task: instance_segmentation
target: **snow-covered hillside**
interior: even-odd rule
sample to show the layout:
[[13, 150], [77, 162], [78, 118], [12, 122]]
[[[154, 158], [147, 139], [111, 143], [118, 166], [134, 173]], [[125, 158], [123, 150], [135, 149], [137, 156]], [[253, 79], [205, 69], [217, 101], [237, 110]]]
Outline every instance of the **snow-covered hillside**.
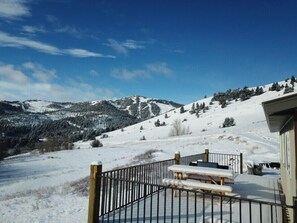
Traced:
[[[175, 151], [180, 151], [182, 156], [199, 153], [209, 148], [210, 152], [230, 153], [235, 154], [243, 153], [244, 161], [278, 161], [280, 156], [277, 133], [270, 133], [267, 126], [261, 102], [283, 95], [283, 91], [267, 91], [270, 86], [264, 86], [264, 93], [244, 101], [230, 101], [226, 108], [222, 108], [216, 100], [210, 105], [211, 97], [199, 100], [195, 104], [205, 103], [209, 108], [197, 116], [189, 112], [192, 107], [192, 103], [184, 106], [185, 112], [181, 114], [179, 108], [140, 123], [115, 131], [107, 133], [107, 138], [96, 137], [103, 143], [103, 147], [97, 148], [92, 148], [89, 141], [75, 143], [75, 149], [71, 151], [64, 151], [42, 154], [26, 154], [11, 158], [0, 162], [0, 216], [1, 222], [86, 222], [87, 218], [88, 199], [87, 194], [83, 189], [83, 181], [88, 181], [89, 167], [92, 161], [102, 161], [104, 170], [142, 163], [172, 158]], [[186, 134], [181, 136], [169, 136], [175, 120], [180, 120]], [[232, 127], [221, 128], [226, 117], [234, 118], [236, 125]], [[158, 127], [154, 126], [157, 120], [165, 124]]]

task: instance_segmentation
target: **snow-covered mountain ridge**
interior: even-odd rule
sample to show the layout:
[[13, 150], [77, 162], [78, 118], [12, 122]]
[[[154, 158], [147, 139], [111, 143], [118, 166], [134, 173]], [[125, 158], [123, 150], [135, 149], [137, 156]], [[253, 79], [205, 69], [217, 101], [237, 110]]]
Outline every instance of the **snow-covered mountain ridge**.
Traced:
[[[55, 148], [62, 144], [68, 144], [81, 139], [88, 139], [103, 132], [121, 128], [158, 115], [181, 106], [180, 104], [173, 102], [164, 100], [154, 99], [138, 96], [134, 96], [115, 100], [106, 100], [82, 102], [73, 103], [67, 102], [54, 102], [35, 100], [30, 100], [18, 102], [0, 101], [0, 132], [2, 137], [0, 137], [0, 151], [5, 152], [12, 151], [12, 153], [27, 150], [35, 149], [38, 143], [40, 138], [45, 138], [50, 137], [55, 139]], [[53, 150], [58, 150], [61, 148], [57, 148]]]
[[[141, 96], [132, 96], [130, 97], [125, 97], [120, 99], [112, 100], [105, 100], [82, 102], [54, 102], [38, 100], [14, 101], [0, 101], [0, 114], [10, 114], [15, 112], [38, 113], [44, 114], [50, 117], [53, 113], [58, 112], [63, 112], [67, 113], [75, 112], [100, 111], [100, 105], [107, 105], [113, 106], [121, 111], [125, 111], [137, 118], [144, 120], [157, 115], [161, 114], [170, 110], [181, 106], [182, 105], [171, 101], [156, 99], [148, 98]], [[70, 114], [65, 114], [64, 117], [73, 116]]]

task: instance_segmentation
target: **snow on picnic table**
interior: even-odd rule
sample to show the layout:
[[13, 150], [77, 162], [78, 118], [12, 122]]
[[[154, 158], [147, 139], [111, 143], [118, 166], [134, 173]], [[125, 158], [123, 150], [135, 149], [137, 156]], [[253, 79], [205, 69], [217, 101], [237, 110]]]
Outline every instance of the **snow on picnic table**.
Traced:
[[202, 167], [196, 167], [184, 165], [173, 165], [168, 167], [168, 170], [178, 173], [195, 174], [211, 176], [217, 176], [222, 177], [233, 178], [234, 174], [235, 173], [231, 170], [220, 169], [216, 168]]

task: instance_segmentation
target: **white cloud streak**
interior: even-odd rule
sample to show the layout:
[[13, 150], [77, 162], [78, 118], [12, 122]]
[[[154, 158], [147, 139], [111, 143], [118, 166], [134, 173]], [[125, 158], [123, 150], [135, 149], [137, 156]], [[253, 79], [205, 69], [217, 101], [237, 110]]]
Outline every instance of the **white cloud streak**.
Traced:
[[45, 33], [47, 32], [45, 28], [42, 26], [32, 26], [26, 25], [22, 27], [22, 30], [28, 33], [34, 33], [32, 34], [37, 33]]
[[33, 49], [37, 51], [53, 55], [69, 55], [75, 57], [85, 58], [88, 57], [109, 58], [115, 58], [115, 56], [109, 55], [105, 55], [98, 53], [93, 52], [83, 49], [60, 49], [56, 47], [49, 44], [44, 43], [26, 38], [24, 37], [20, 37], [12, 36], [4, 32], [0, 31], [0, 46], [8, 47], [21, 48], [28, 48]]
[[169, 76], [172, 72], [171, 70], [166, 63], [158, 63], [154, 64], [149, 64], [145, 66], [151, 71], [155, 73], [161, 74]]
[[133, 50], [137, 49], [141, 49], [145, 48], [140, 42], [133, 40], [127, 40], [124, 42], [119, 42], [111, 38], [109, 40], [108, 38], [108, 43], [104, 44], [108, 46], [109, 46], [113, 49], [118, 53], [121, 54], [125, 54], [125, 55], [129, 52], [127, 51], [133, 49]]
[[139, 78], [150, 78], [154, 75], [159, 74], [166, 76], [170, 76], [172, 74], [172, 70], [170, 69], [166, 63], [157, 63], [153, 64], [147, 64], [145, 67], [145, 69], [134, 70], [130, 71], [126, 69], [113, 69], [111, 73], [111, 76], [118, 79], [122, 79], [128, 81], [133, 80]]
[[18, 19], [24, 16], [29, 16], [31, 15], [29, 7], [25, 4], [29, 1], [25, 0], [1, 0], [0, 3], [0, 17], [7, 19], [12, 20]]
[[128, 49], [141, 49], [146, 48], [138, 42], [134, 40], [126, 40], [126, 41], [121, 44]]
[[113, 49], [118, 53], [121, 54], [127, 54], [128, 52], [128, 51], [125, 47], [115, 40], [113, 39], [108, 39], [109, 44], [108, 42], [108, 44], [105, 44], [109, 46]]
[[149, 78], [151, 76], [149, 72], [145, 70], [139, 70], [129, 71], [126, 69], [114, 69], [112, 72], [112, 77], [119, 79], [128, 80], [132, 80], [136, 78]]
[[75, 28], [77, 27], [68, 26], [64, 26], [62, 27], [56, 28], [54, 31], [58, 33], [65, 33], [73, 36], [77, 38], [82, 38], [86, 32], [86, 31]]
[[109, 58], [115, 58], [115, 56], [109, 55], [105, 55], [98, 53], [91, 52], [83, 49], [67, 49], [62, 51], [65, 52], [63, 53], [70, 55], [74, 57], [86, 58], [87, 57], [100, 57], [104, 58], [102, 57]]
[[61, 54], [60, 50], [56, 47], [40, 42], [28, 39], [28, 38], [12, 36], [4, 32], [0, 31], [0, 46], [12, 47], [25, 48], [23, 47], [29, 48], [42, 52], [54, 55], [59, 55]]

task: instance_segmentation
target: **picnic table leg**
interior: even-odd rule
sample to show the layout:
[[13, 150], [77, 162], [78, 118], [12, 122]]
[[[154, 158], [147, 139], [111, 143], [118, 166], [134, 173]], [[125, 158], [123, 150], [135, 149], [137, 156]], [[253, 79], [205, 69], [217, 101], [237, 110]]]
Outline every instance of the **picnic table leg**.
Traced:
[[[176, 172], [175, 175], [175, 179], [179, 179], [182, 180], [183, 178], [183, 177], [182, 173]], [[176, 194], [177, 190], [174, 190], [174, 194], [173, 192], [174, 196], [175, 198], [176, 196]]]
[[225, 184], [224, 177], [221, 177], [221, 183], [220, 181], [221, 185], [224, 185]]
[[[222, 185], [226, 184], [225, 183], [224, 179], [226, 178], [222, 177], [220, 179], [221, 183], [220, 181], [221, 185]], [[221, 192], [221, 195], [225, 195], [225, 192]], [[221, 199], [222, 200], [222, 196]], [[222, 201], [220, 202], [222, 203]]]

